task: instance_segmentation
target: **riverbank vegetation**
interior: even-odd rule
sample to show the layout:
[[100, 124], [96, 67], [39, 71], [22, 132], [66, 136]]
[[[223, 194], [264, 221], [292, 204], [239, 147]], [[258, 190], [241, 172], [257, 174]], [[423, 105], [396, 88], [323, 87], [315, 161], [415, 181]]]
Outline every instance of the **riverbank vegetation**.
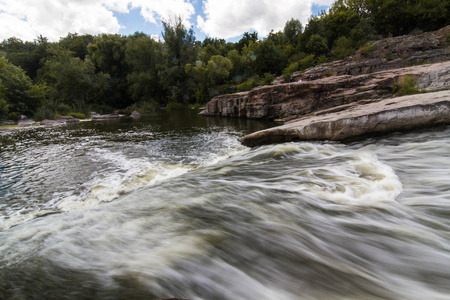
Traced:
[[42, 35], [31, 41], [25, 41], [12, 37], [0, 43], [0, 120], [9, 119], [16, 120], [22, 113], [40, 120], [75, 113], [89, 114], [90, 110], [106, 114], [114, 110], [153, 110], [163, 107], [177, 107], [189, 104], [201, 105], [217, 95], [247, 90], [259, 85], [270, 84], [276, 76], [283, 75], [284, 80], [289, 80], [292, 73], [325, 62], [342, 58], [354, 54], [357, 49], [367, 50], [370, 41], [383, 37], [407, 34], [414, 30], [432, 31], [450, 24], [450, 1], [430, 0], [397, 1], [361, 0], [338, 0], [326, 11], [317, 16], [311, 17], [306, 25], [295, 19], [288, 20], [282, 31], [272, 32], [263, 40], [254, 32], [246, 32], [236, 44], [221, 39], [207, 38], [197, 42], [192, 29], [185, 28], [180, 19], [163, 23], [162, 41], [155, 40], [141, 31], [125, 37], [117, 34], [82, 35], [71, 33], [52, 44]]

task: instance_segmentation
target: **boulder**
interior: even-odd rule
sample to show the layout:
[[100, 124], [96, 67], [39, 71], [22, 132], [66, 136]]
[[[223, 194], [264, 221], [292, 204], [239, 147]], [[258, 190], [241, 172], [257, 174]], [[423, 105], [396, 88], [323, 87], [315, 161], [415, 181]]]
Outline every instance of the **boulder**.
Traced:
[[26, 127], [33, 126], [37, 124], [36, 122], [30, 119], [26, 116], [24, 115], [20, 115], [17, 123], [19, 127]]
[[133, 111], [130, 116], [132, 118], [139, 118], [141, 117], [141, 113], [137, 111]]

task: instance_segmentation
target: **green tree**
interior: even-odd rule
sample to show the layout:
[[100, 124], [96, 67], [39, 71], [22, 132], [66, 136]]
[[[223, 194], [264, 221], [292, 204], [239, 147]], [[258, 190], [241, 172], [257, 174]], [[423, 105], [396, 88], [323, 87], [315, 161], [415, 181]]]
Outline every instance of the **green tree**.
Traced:
[[337, 59], [342, 59], [355, 53], [355, 49], [352, 46], [352, 41], [348, 38], [344, 36], [341, 37], [335, 41], [334, 46], [332, 50], [333, 56]]
[[79, 58], [83, 60], [88, 54], [88, 50], [87, 46], [92, 42], [93, 42], [94, 37], [93, 36], [89, 34], [81, 35], [81, 36], [76, 33], [67, 33], [69, 34], [65, 37], [61, 38], [59, 42], [59, 45], [73, 52], [74, 52], [74, 56]]
[[3, 113], [7, 112], [4, 108], [8, 108], [9, 112], [17, 116], [20, 114], [32, 115], [45, 99], [46, 93], [44, 85], [33, 85], [32, 81], [20, 67], [16, 67], [5, 58], [1, 56], [0, 61], [0, 96], [2, 100]]
[[238, 42], [236, 45], [236, 49], [241, 53], [243, 51], [244, 47], [249, 46], [251, 42], [256, 43], [258, 40], [258, 35], [256, 32], [248, 33], [250, 32], [245, 32], [242, 37]]
[[200, 61], [198, 61], [194, 64], [187, 64], [185, 68], [186, 73], [194, 79], [195, 83], [195, 96], [198, 103], [204, 103], [214, 96], [216, 96], [215, 92], [218, 86], [224, 83], [230, 76], [230, 72], [232, 69], [232, 63], [230, 59], [219, 55], [211, 56], [211, 58], [206, 65]]
[[190, 85], [191, 83], [185, 71], [185, 67], [186, 65], [195, 61], [197, 56], [197, 48], [195, 42], [195, 37], [192, 29], [188, 29], [182, 24], [182, 20], [179, 19], [171, 24], [163, 22], [164, 31], [163, 36], [165, 42], [163, 52], [164, 64], [161, 64], [159, 74], [161, 85], [164, 89], [168, 100], [172, 102], [184, 103], [189, 102], [191, 97], [194, 98], [194, 92]]
[[327, 54], [328, 50], [327, 40], [323, 37], [317, 34], [313, 34], [306, 45], [306, 49], [308, 53], [311, 53], [316, 55], [317, 56]]
[[109, 74], [109, 88], [106, 96], [108, 100], [108, 105], [119, 108], [126, 107], [133, 103], [128, 94], [128, 85], [127, 81], [128, 67], [125, 57], [125, 53], [127, 38], [117, 34], [103, 34], [95, 37], [88, 47], [89, 56], [99, 73]]
[[357, 13], [344, 3], [344, 0], [337, 0], [330, 8], [328, 12], [322, 16], [322, 18], [325, 24], [326, 32], [324, 36], [327, 38], [328, 45], [331, 46], [339, 38], [343, 36], [348, 36], [351, 31], [359, 22], [360, 18]]
[[102, 103], [106, 100], [106, 92], [108, 88], [109, 75], [101, 72], [97, 74], [93, 62], [89, 59], [82, 60], [78, 57], [75, 57], [73, 52], [57, 45], [48, 50], [52, 53], [51, 59], [47, 60], [44, 67], [40, 71], [40, 80], [46, 82], [53, 90], [53, 97], [59, 101], [61, 101], [77, 110], [83, 111], [87, 109], [89, 104]]
[[391, 32], [394, 35], [400, 35], [407, 34], [416, 28], [427, 31], [436, 30], [442, 27], [450, 24], [450, 1], [434, 0], [411, 0], [407, 1], [389, 0], [346, 0], [345, 3], [354, 11], [360, 15], [368, 19], [372, 22], [377, 33], [386, 35]]
[[260, 42], [254, 44], [254, 53], [256, 57], [253, 63], [255, 71], [258, 75], [262, 75], [266, 73], [272, 73], [280, 75], [285, 66], [287, 59], [282, 50], [276, 46], [272, 40], [267, 39]]
[[128, 40], [125, 51], [126, 61], [129, 67], [129, 71], [127, 75], [128, 91], [134, 103], [135, 102], [148, 102], [155, 103], [162, 99], [163, 95], [162, 89], [160, 85], [158, 74], [158, 64], [162, 61], [161, 44], [146, 35], [142, 34], [143, 35], [128, 37]]
[[6, 87], [3, 85], [1, 79], [0, 81], [0, 120], [3, 120], [7, 118], [8, 117], [9, 109], [8, 102], [7, 104], [6, 97]]
[[32, 80], [36, 77], [38, 69], [42, 66], [43, 62], [45, 62], [46, 55], [46, 51], [48, 44], [48, 40], [41, 35], [36, 39], [32, 43], [28, 41], [24, 42], [20, 39], [13, 37], [4, 40], [0, 45], [0, 51], [4, 53], [0, 56], [5, 56], [13, 64], [22, 68]]
[[302, 34], [303, 29], [303, 25], [302, 24], [298, 19], [293, 19], [292, 17], [292, 19], [288, 21], [285, 25], [283, 32], [289, 43], [295, 46], [299, 43], [301, 34]]
[[312, 35], [318, 35], [324, 37], [326, 34], [326, 30], [325, 23], [322, 17], [317, 16], [310, 18], [308, 23], [305, 27], [304, 31], [300, 37], [300, 50], [307, 52], [306, 46], [310, 39]]

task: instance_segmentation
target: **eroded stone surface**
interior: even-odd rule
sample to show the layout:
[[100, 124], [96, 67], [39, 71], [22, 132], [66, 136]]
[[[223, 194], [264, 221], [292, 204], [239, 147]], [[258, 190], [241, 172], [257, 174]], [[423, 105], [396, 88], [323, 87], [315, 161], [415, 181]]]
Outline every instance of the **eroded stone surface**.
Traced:
[[366, 104], [356, 103], [336, 112], [324, 111], [290, 122], [280, 126], [257, 132], [245, 136], [240, 140], [244, 145], [251, 146], [274, 143], [304, 140], [343, 140], [367, 135], [409, 130], [417, 128], [442, 124], [450, 124], [450, 90], [392, 98]]

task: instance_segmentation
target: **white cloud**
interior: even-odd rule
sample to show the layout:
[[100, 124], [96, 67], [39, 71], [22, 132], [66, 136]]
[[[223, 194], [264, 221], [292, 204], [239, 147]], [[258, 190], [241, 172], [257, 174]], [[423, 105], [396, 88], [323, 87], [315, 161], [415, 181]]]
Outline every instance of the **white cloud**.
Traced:
[[141, 14], [145, 20], [151, 23], [157, 23], [157, 19], [161, 19], [166, 21], [170, 21], [171, 19], [180, 17], [183, 21], [184, 25], [191, 27], [189, 20], [195, 13], [195, 7], [190, 3], [183, 0], [154, 0], [150, 1], [146, 0], [132, 0], [132, 8], [141, 8]]
[[186, 26], [191, 26], [189, 20], [195, 12], [193, 5], [185, 0], [43, 0], [39, 1], [33, 0], [0, 0], [0, 41], [13, 36], [26, 40], [32, 40], [41, 34], [51, 41], [58, 41], [60, 37], [66, 36], [68, 32], [83, 34], [118, 33], [121, 27], [117, 18], [113, 15], [113, 11], [121, 13], [129, 13], [130, 8], [139, 8], [144, 19], [149, 22], [155, 23], [162, 18], [166, 20], [177, 17], [182, 17]]
[[197, 23], [199, 28], [206, 34], [210, 36], [227, 39], [239, 36], [247, 31], [257, 31], [260, 37], [264, 37], [268, 35], [272, 29], [276, 31], [282, 30], [286, 22], [292, 18], [299, 19], [305, 25], [311, 15], [311, 8], [314, 3], [320, 5], [331, 5], [335, 0], [230, 0], [204, 0], [204, 11], [206, 19], [200, 16], [197, 17]]
[[57, 41], [61, 37], [66, 36], [68, 32], [84, 34], [97, 34], [101, 32], [114, 33], [118, 32], [120, 28], [119, 24], [113, 13], [104, 6], [101, 1], [91, 0], [73, 0], [69, 1], [63, 0], [47, 0], [43, 1], [29, 0], [18, 0], [14, 1], [4, 0], [0, 0], [0, 12], [2, 16], [0, 19], [0, 28], [4, 28], [0, 31], [0, 40], [13, 36], [26, 40], [32, 40], [41, 34], [53, 41]]

